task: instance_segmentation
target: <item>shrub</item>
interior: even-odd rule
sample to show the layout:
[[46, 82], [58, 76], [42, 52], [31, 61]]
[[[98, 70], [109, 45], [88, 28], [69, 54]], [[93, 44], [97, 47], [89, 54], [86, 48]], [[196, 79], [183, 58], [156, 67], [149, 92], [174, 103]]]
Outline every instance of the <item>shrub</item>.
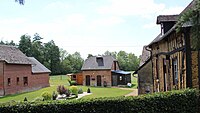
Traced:
[[65, 94], [67, 89], [63, 86], [65, 85], [60, 85], [57, 87], [57, 91], [60, 95]]
[[78, 90], [78, 94], [83, 94], [83, 92], [82, 88], [79, 88]]
[[32, 101], [32, 102], [36, 102], [43, 101], [43, 97], [37, 97], [33, 100]]
[[46, 91], [44, 92], [43, 92], [41, 96], [42, 96], [44, 100], [51, 100], [51, 96], [52, 97], [50, 93]]
[[69, 77], [67, 80], [70, 86], [71, 86], [71, 79]]
[[87, 93], [91, 93], [90, 88], [88, 88], [87, 91]]
[[78, 87], [76, 86], [70, 86], [70, 89], [71, 93], [77, 96], [78, 96]]
[[28, 101], [26, 97], [25, 96], [24, 101]]
[[56, 92], [55, 94], [55, 91], [53, 91], [52, 98], [54, 100], [56, 100], [57, 96], [58, 96]]
[[76, 81], [72, 80], [70, 86], [77, 85]]
[[69, 97], [71, 95], [71, 91], [68, 89], [67, 88], [65, 93], [66, 97]]
[[31, 102], [19, 102], [11, 104], [11, 103], [4, 104], [0, 104], [0, 111], [3, 113], [39, 113], [62, 113], [67, 111], [67, 113], [198, 113], [198, 107], [200, 107], [199, 98], [199, 94], [198, 90], [190, 89], [186, 89], [188, 90], [180, 91], [173, 91], [162, 93], [156, 93], [151, 95], [149, 94], [144, 95], [135, 97], [116, 97], [89, 99], [73, 100], [59, 101], [55, 101]]

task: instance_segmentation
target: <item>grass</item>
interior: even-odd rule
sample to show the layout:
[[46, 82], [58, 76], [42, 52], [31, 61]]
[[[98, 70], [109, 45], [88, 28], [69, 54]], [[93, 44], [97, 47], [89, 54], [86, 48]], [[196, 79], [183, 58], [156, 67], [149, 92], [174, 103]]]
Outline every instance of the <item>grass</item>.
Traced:
[[[0, 97], [0, 103], [8, 102], [13, 100], [16, 101], [23, 101], [25, 97], [29, 100], [27, 101], [31, 101], [38, 97], [41, 97], [41, 94], [45, 91], [50, 92], [48, 93], [53, 93], [53, 91], [56, 91], [58, 85], [66, 85], [64, 86], [69, 87], [68, 78], [66, 75], [60, 75], [56, 76], [50, 76], [50, 87], [45, 88], [35, 91], [23, 93], [19, 94], [9, 95], [2, 97]], [[131, 90], [124, 90], [117, 88], [112, 88], [106, 87], [108, 88], [102, 87], [89, 87], [90, 89], [92, 93], [93, 94], [83, 97], [84, 98], [90, 98], [107, 97], [111, 97], [122, 96], [127, 94], [133, 91]], [[78, 86], [78, 88], [82, 88], [84, 92], [86, 92], [88, 88], [88, 87], [84, 86]]]
[[131, 87], [137, 89], [138, 85], [138, 83], [137, 79], [138, 75], [135, 75], [133, 76], [134, 71], [131, 71], [131, 82], [133, 85], [133, 87]]

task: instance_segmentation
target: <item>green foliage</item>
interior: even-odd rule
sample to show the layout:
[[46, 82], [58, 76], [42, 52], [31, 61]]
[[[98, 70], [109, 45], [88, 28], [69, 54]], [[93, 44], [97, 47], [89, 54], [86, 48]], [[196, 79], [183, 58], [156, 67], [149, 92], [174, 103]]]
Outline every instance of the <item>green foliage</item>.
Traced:
[[157, 93], [150, 95], [144, 95], [136, 97], [120, 97], [106, 98], [88, 99], [59, 101], [55, 101], [33, 102], [10, 103], [2, 104], [0, 105], [0, 109], [2, 113], [9, 113], [13, 112], [24, 113], [37, 113], [35, 112], [44, 113], [59, 113], [63, 112], [72, 113], [197, 113], [198, 111], [198, 107], [200, 107], [199, 98], [199, 93], [197, 90], [191, 89], [186, 89], [188, 90], [180, 91], [174, 91], [161, 93]]
[[78, 90], [78, 94], [83, 94], [83, 92], [82, 88], [79, 88]]
[[70, 88], [69, 88], [72, 94], [76, 95], [77, 97], [78, 95], [78, 87], [76, 86], [70, 86]]
[[51, 96], [52, 97], [50, 93], [46, 91], [42, 93], [41, 96], [42, 96], [44, 100], [51, 100]]
[[43, 97], [37, 97], [33, 100], [32, 101], [32, 102], [36, 102], [43, 101]]
[[53, 100], [57, 100], [56, 99], [58, 95], [59, 94], [55, 93], [55, 91], [53, 91], [52, 98]]
[[91, 93], [91, 91], [89, 87], [87, 90], [87, 93]]
[[76, 81], [72, 80], [70, 86], [78, 84], [76, 82]]
[[200, 0], [196, 0], [194, 1], [195, 3], [194, 7], [191, 8], [187, 10], [187, 11], [180, 15], [178, 21], [176, 25], [177, 26], [176, 31], [179, 32], [180, 32], [182, 27], [184, 24], [188, 24], [188, 23], [192, 25], [191, 30], [191, 46], [192, 48], [197, 50], [200, 49], [200, 31], [199, 33], [200, 29], [200, 22], [199, 24], [200, 18], [199, 16], [200, 12]]
[[103, 54], [105, 55], [109, 55], [113, 56], [113, 58], [117, 59], [119, 63], [120, 69], [123, 70], [129, 71], [138, 69], [140, 60], [137, 56], [134, 55], [136, 54], [131, 53], [127, 53], [124, 51], [119, 51], [118, 53], [116, 52], [111, 52], [107, 51]]
[[24, 101], [28, 101], [26, 97], [25, 96]]
[[31, 36], [24, 34], [26, 35], [23, 35], [20, 37], [19, 46], [18, 48], [25, 54], [29, 57], [32, 56], [32, 47], [31, 40]]
[[61, 95], [66, 93], [67, 90], [68, 89], [63, 86], [65, 85], [59, 85], [57, 88], [57, 92]]

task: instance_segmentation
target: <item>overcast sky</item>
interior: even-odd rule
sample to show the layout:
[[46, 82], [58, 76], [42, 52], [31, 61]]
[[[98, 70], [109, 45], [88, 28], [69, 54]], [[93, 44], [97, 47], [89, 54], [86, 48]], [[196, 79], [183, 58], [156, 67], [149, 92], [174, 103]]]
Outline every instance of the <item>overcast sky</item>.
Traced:
[[94, 54], [92, 55], [103, 54], [106, 50], [119, 52], [117, 51], [123, 50], [127, 52], [131, 52], [137, 55], [137, 56], [141, 55], [143, 45], [149, 44], [160, 32], [160, 26], [156, 24], [156, 17], [159, 15], [174, 14], [178, 14], [193, 0], [26, 0], [24, 6], [18, 4], [14, 2], [16, 0], [0, 0], [0, 39], [4, 41], [8, 41], [13, 40], [18, 43], [21, 35], [26, 34], [33, 36], [34, 33], [39, 33], [42, 38], [43, 36], [43, 42], [47, 42], [53, 39], [57, 45], [65, 50], [70, 53], [74, 53], [76, 51], [80, 52], [83, 58], [86, 58], [88, 54]]

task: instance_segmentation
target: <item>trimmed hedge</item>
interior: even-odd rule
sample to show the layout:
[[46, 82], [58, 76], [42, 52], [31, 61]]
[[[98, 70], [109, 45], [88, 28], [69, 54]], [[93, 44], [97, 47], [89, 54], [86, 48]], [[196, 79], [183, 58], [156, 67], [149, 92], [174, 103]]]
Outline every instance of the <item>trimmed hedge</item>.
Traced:
[[0, 105], [0, 111], [3, 113], [196, 113], [198, 112], [199, 102], [199, 91], [194, 89], [185, 89], [187, 90], [177, 91], [165, 92], [161, 93], [157, 93], [150, 95], [145, 95], [134, 97], [118, 97], [108, 98], [86, 99], [63, 101], [47, 101], [34, 103], [34, 102], [9, 103], [8, 103]]

